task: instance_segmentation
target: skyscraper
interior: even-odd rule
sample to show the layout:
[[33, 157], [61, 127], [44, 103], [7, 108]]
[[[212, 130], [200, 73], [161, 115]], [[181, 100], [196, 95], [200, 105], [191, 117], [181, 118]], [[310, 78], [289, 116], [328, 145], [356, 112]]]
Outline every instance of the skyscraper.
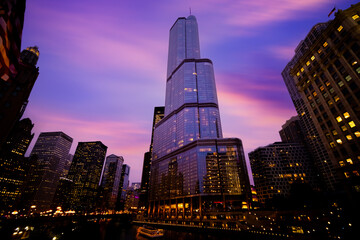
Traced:
[[139, 207], [144, 207], [145, 209], [148, 205], [148, 191], [149, 189], [150, 171], [153, 147], [153, 141], [155, 125], [164, 117], [164, 107], [155, 107], [154, 110], [153, 122], [152, 127], [151, 142], [150, 146], [149, 151], [144, 154], [143, 170], [142, 169], [141, 187], [140, 194]]
[[124, 210], [125, 203], [127, 191], [127, 189], [129, 185], [129, 180], [130, 168], [127, 164], [123, 164], [122, 166], [122, 170], [120, 183], [119, 188], [119, 195], [117, 199], [116, 208], [118, 210]]
[[55, 192], [59, 182], [59, 179], [63, 171], [65, 163], [69, 153], [73, 139], [64, 133], [62, 132], [42, 132], [39, 136], [30, 155], [38, 160], [37, 161], [36, 165], [32, 168], [28, 178], [24, 196], [25, 206], [36, 205], [38, 210], [49, 209], [51, 205]]
[[355, 206], [360, 198], [360, 149], [360, 83], [360, 64], [360, 43], [359, 38], [360, 34], [359, 17], [360, 4], [358, 3], [343, 11], [339, 10], [335, 15], [335, 19], [326, 23], [315, 25], [305, 39], [301, 41], [292, 60], [284, 70], [283, 76], [292, 98], [297, 98], [301, 103], [301, 108], [295, 104], [299, 116], [305, 116], [309, 119], [308, 126], [313, 125], [314, 130], [319, 134], [313, 136], [323, 143], [322, 147], [328, 156], [328, 157], [317, 162], [329, 185], [335, 186], [339, 179], [338, 190], [345, 190], [352, 199]]
[[151, 166], [150, 195], [150, 217], [159, 218], [168, 218], [174, 220], [187, 217], [200, 219], [208, 211], [234, 209], [242, 208], [242, 202], [247, 201], [250, 194], [250, 188], [242, 145], [239, 139], [222, 139], [222, 134], [213, 67], [211, 60], [200, 58], [200, 50], [197, 21], [192, 15], [187, 18], [178, 18], [170, 30], [168, 62], [166, 84], [165, 117], [155, 125], [153, 151]]
[[85, 211], [93, 210], [95, 206], [95, 202], [100, 179], [107, 148], [101, 141], [97, 141], [95, 142], [79, 142], [75, 152], [71, 166], [67, 178], [73, 182], [74, 186], [71, 191], [71, 195], [69, 198], [69, 206], [74, 209]]
[[117, 156], [113, 154], [107, 156], [105, 161], [104, 168], [102, 175], [101, 184], [100, 184], [102, 191], [102, 196], [101, 207], [104, 209], [115, 209], [117, 200], [121, 193], [120, 183], [121, 181], [122, 168], [124, 160], [122, 156]]
[[29, 166], [29, 162], [25, 157], [25, 153], [27, 150], [34, 135], [31, 131], [34, 125], [30, 119], [26, 118], [18, 122], [14, 127], [6, 140], [2, 149], [0, 152], [0, 210], [12, 210], [20, 199], [24, 182]]

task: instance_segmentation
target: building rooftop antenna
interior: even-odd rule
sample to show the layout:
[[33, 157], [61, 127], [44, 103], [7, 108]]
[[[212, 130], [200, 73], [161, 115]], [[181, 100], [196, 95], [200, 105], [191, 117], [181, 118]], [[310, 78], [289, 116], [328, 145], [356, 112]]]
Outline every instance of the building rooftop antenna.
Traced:
[[189, 7], [190, 14], [191, 16], [191, 7]]

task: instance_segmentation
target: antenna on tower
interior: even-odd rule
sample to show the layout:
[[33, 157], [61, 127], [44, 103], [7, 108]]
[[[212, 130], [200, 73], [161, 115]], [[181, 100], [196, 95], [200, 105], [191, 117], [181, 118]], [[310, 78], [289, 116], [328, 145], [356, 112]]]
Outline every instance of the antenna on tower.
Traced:
[[189, 7], [190, 14], [191, 16], [191, 7]]

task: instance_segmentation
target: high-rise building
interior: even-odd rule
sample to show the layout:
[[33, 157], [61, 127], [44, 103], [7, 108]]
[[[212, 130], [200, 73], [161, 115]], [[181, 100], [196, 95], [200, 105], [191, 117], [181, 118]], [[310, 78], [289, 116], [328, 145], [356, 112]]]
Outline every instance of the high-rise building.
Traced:
[[305, 140], [304, 136], [300, 123], [299, 117], [298, 116], [294, 116], [287, 120], [286, 122], [282, 127], [282, 128], [279, 132], [282, 142], [295, 142], [303, 144], [305, 144]]
[[[304, 115], [309, 121], [304, 125], [318, 133], [312, 136], [324, 144], [318, 146], [318, 150], [323, 149], [328, 157], [318, 159], [317, 164], [330, 189], [345, 189], [355, 204], [359, 201], [360, 193], [360, 110], [359, 106], [360, 102], [360, 58], [360, 28], [360, 24], [360, 4], [358, 3], [343, 11], [339, 10], [335, 15], [335, 19], [326, 23], [315, 25], [305, 39], [300, 42], [295, 55], [283, 72], [283, 76], [300, 118]], [[302, 103], [296, 105], [294, 99]], [[341, 181], [336, 186], [337, 180]]]
[[105, 161], [104, 168], [102, 175], [101, 185], [100, 183], [102, 193], [101, 194], [102, 199], [101, 204], [102, 209], [115, 209], [117, 200], [120, 195], [119, 190], [121, 191], [120, 184], [121, 180], [122, 168], [124, 160], [122, 156], [117, 156], [113, 154], [107, 156]]
[[6, 140], [2, 149], [0, 152], [0, 210], [12, 210], [20, 199], [23, 185], [29, 166], [29, 162], [24, 156], [34, 135], [31, 131], [34, 125], [28, 117], [18, 122], [14, 127]]
[[73, 139], [64, 133], [62, 132], [42, 132], [39, 136], [31, 152], [31, 157], [37, 158], [36, 164], [31, 169], [28, 177], [24, 194], [24, 201], [25, 206], [36, 205], [38, 210], [42, 210], [49, 209], [53, 200], [59, 181], [61, 175], [72, 144]]
[[261, 203], [263, 203], [277, 195], [285, 196], [289, 196], [291, 187], [293, 183], [305, 183], [315, 189], [319, 187], [319, 183], [311, 159], [307, 153], [307, 151], [304, 146], [298, 143], [276, 142], [264, 147], [260, 147], [249, 153], [249, 157], [255, 185], [258, 197]]
[[101, 175], [102, 170], [107, 148], [102, 142], [98, 141], [94, 142], [79, 142], [74, 155], [73, 159], [67, 178], [73, 182], [74, 186], [71, 192], [71, 196], [69, 198], [70, 201], [69, 206], [73, 209], [81, 211], [89, 211], [94, 209], [96, 204], [96, 197]]
[[246, 202], [250, 196], [250, 187], [241, 140], [235, 138], [229, 139], [222, 138], [222, 134], [213, 67], [211, 60], [200, 58], [200, 51], [198, 29], [196, 18], [192, 15], [186, 18], [182, 17], [177, 20], [170, 30], [165, 105], [165, 116], [155, 127], [152, 159], [151, 163], [149, 216], [155, 218], [165, 218], [175, 220], [186, 217], [200, 219], [206, 212], [233, 209], [241, 209], [244, 201]]
[[119, 195], [117, 199], [116, 208], [118, 210], [124, 210], [125, 203], [126, 199], [127, 190], [129, 185], [129, 180], [130, 168], [127, 164], [123, 164], [122, 166], [122, 170], [120, 183], [119, 188]]
[[68, 174], [73, 158], [73, 155], [72, 154], [68, 154], [68, 156], [65, 161], [63, 171], [61, 175], [61, 177], [66, 178]]
[[142, 174], [141, 183], [141, 189], [140, 194], [139, 207], [147, 208], [148, 204], [148, 195], [149, 185], [150, 175], [151, 159], [153, 147], [153, 139], [155, 126], [164, 116], [164, 112], [165, 108], [163, 107], [155, 107], [154, 110], [153, 123], [152, 127], [151, 142], [149, 152], [144, 153], [144, 158]]

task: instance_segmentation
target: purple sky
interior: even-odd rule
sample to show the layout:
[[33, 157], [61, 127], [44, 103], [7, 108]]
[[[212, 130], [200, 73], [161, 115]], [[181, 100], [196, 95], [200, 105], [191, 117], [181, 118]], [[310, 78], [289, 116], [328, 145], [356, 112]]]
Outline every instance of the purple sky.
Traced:
[[[22, 48], [35, 45], [39, 46], [40, 58], [38, 63], [40, 74], [32, 91], [24, 117], [30, 117], [34, 124], [35, 137], [29, 149], [29, 153], [40, 132], [51, 131], [62, 131], [75, 139], [70, 152], [74, 154], [78, 141], [102, 141], [108, 148], [107, 155], [114, 154], [123, 156], [127, 164], [131, 167], [130, 182], [141, 181], [143, 157], [144, 152], [148, 151], [150, 143], [153, 107], [164, 105], [169, 29], [178, 17], [188, 17], [190, 5], [193, 13], [197, 18], [199, 27], [201, 56], [212, 60], [214, 64], [220, 110], [224, 137], [237, 137], [242, 139], [246, 155], [257, 147], [267, 145], [280, 139], [278, 132], [285, 121], [296, 113], [281, 76], [281, 72], [293, 55], [293, 50], [316, 23], [330, 20], [327, 15], [334, 6], [334, 0], [201, 0], [196, 1], [164, 0], [149, 1], [145, 0], [90, 0], [82, 1], [64, 0], [60, 1], [38, 0], [28, 0], [26, 9], [22, 43]], [[345, 9], [358, 1], [335, 1], [337, 9]]]

